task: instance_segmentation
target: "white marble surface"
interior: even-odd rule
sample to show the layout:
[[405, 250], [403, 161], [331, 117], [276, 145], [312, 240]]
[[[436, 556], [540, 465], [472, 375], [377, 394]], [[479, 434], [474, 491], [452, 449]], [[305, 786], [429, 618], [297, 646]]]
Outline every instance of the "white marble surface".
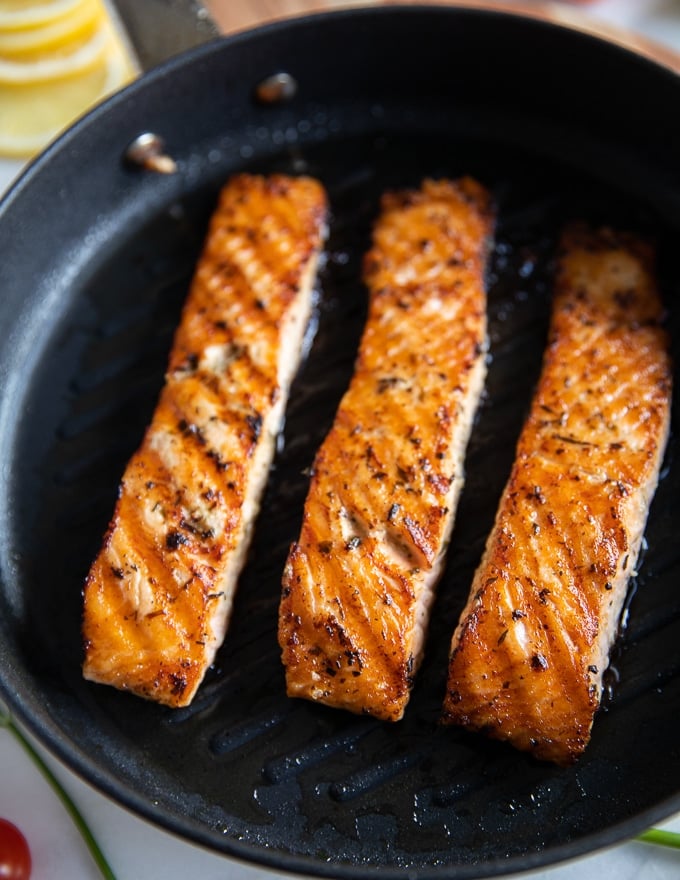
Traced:
[[[46, 754], [47, 759], [90, 823], [119, 880], [185, 880], [189, 877], [205, 880], [272, 880], [290, 876], [239, 863], [192, 846], [139, 819], [101, 795]], [[11, 735], [0, 728], [0, 815], [19, 825], [29, 840], [34, 862], [33, 880], [97, 880], [101, 877], [72, 822], [57, 799]], [[523, 875], [524, 880], [675, 880], [680, 876], [680, 852], [631, 841], [574, 861]], [[673, 0], [599, 0], [588, 7], [588, 14], [607, 22], [627, 27], [680, 50], [680, 3]], [[20, 163], [0, 162], [0, 192], [21, 169]], [[663, 826], [680, 832], [679, 814]]]

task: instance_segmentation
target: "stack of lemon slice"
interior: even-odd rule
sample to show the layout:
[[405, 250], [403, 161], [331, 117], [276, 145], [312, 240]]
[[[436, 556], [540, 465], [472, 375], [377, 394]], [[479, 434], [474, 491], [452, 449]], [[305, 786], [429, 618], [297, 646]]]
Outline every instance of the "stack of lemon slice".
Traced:
[[0, 155], [22, 157], [34, 154], [87, 109], [133, 78], [135, 69], [118, 30], [112, 21], [103, 0], [0, 0]]

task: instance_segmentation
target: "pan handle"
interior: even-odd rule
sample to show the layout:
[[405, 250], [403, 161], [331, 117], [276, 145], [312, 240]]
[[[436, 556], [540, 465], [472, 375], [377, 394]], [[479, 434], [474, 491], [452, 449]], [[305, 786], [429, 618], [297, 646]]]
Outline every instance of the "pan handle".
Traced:
[[220, 32], [203, 3], [197, 0], [114, 0], [113, 5], [126, 33], [141, 70], [148, 70], [170, 57], [219, 36]]

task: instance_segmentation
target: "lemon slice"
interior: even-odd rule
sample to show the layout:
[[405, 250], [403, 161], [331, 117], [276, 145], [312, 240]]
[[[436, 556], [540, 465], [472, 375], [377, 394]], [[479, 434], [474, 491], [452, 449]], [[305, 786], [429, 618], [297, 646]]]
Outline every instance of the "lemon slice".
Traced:
[[4, 31], [41, 26], [62, 16], [69, 15], [75, 7], [81, 4], [82, 0], [51, 0], [51, 2], [33, 3], [22, 0], [3, 0], [0, 4], [0, 30]]
[[83, 112], [132, 79], [136, 72], [121, 35], [110, 18], [104, 0], [56, 0], [28, 3], [23, 0], [0, 0], [0, 156], [30, 156], [41, 149]]
[[41, 54], [58, 52], [67, 53], [75, 48], [78, 43], [82, 43], [89, 39], [105, 18], [105, 9], [98, 0], [79, 0], [78, 4], [72, 8], [69, 15], [65, 15], [36, 27], [3, 31], [0, 27], [0, 57], [7, 59], [17, 58], [23, 62], [40, 59]]
[[71, 123], [88, 109], [132, 79], [135, 72], [121, 43], [115, 38], [107, 24], [103, 29], [104, 51], [98, 54], [94, 64], [72, 76], [47, 79], [32, 83], [0, 82], [0, 156], [27, 157], [38, 152]]
[[7, 61], [0, 58], [0, 85], [9, 85], [22, 86], [60, 79], [84, 73], [103, 63], [111, 37], [109, 26], [99, 28], [90, 40], [71, 55], [49, 55], [28, 63], [14, 60]]

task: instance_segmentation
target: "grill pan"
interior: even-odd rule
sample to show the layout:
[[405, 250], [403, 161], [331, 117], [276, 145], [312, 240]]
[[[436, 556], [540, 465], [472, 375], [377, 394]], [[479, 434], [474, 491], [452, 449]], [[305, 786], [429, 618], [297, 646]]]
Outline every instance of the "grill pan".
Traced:
[[[535, 868], [622, 840], [680, 809], [680, 654], [677, 430], [674, 423], [667, 459], [650, 516], [645, 549], [589, 748], [575, 768], [544, 766], [508, 747], [438, 725], [449, 641], [488, 533], [540, 365], [548, 320], [552, 253], [561, 223], [576, 218], [627, 226], [657, 238], [671, 333], [678, 344], [676, 244], [680, 230], [679, 119], [680, 80], [669, 69], [584, 33], [513, 14], [458, 8], [401, 7], [353, 10], [293, 20], [201, 46], [151, 72], [80, 122], [30, 168], [0, 207], [0, 388], [0, 687], [14, 714], [53, 752], [93, 785], [149, 820], [213, 850], [282, 870], [341, 878], [478, 878]], [[297, 536], [311, 461], [350, 377], [366, 307], [359, 266], [383, 189], [417, 184], [423, 176], [474, 174], [494, 191], [500, 218], [489, 277], [490, 359], [487, 389], [466, 460], [468, 476], [421, 670], [404, 721], [390, 725], [286, 698], [276, 638], [280, 576], [288, 545]], [[310, 350], [292, 391], [287, 420], [225, 644], [191, 708], [173, 711], [80, 679], [81, 586], [109, 519], [125, 462], [139, 442], [160, 388], [171, 338], [219, 188], [232, 171], [245, 170], [313, 173], [328, 187], [332, 209], [331, 235], [320, 280]], [[161, 135], [179, 170], [168, 177], [132, 167], [124, 158], [127, 146], [144, 130]], [[283, 70], [296, 80], [297, 92], [283, 102], [263, 103], [254, 97], [260, 81]]]

